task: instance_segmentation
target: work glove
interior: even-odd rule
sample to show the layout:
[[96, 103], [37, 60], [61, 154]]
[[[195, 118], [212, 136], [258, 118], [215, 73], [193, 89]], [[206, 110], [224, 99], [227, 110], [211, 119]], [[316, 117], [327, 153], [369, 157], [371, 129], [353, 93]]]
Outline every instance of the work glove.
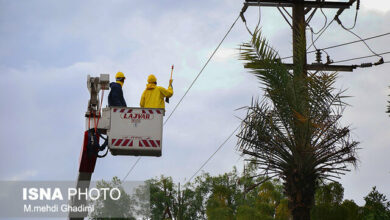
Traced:
[[169, 82], [169, 86], [172, 87], [173, 79], [170, 79]]
[[[174, 88], [172, 87], [173, 79], [170, 79], [169, 82], [169, 87], [170, 87]], [[167, 96], [165, 99], [166, 104], [167, 103], [169, 103], [169, 99]]]

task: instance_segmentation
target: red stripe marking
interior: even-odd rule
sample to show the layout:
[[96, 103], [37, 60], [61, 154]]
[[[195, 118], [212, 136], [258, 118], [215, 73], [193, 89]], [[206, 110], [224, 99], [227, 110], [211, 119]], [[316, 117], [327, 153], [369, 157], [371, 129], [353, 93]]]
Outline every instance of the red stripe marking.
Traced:
[[150, 147], [150, 145], [147, 140], [142, 140], [142, 141], [145, 146], [146, 147]]
[[112, 110], [115, 112], [118, 110], [115, 108]]
[[153, 110], [149, 110], [149, 113], [152, 114], [154, 113]]
[[133, 140], [131, 140], [128, 146], [131, 147], [133, 146]]
[[129, 109], [127, 113], [131, 113], [132, 111], [132, 109]]
[[142, 113], [146, 113], [145, 110], [142, 110]]
[[126, 109], [121, 109], [120, 111], [122, 114], [125, 110]]
[[149, 142], [151, 143], [152, 147], [156, 148], [157, 146], [154, 140], [150, 140]]
[[156, 110], [157, 113], [160, 114], [161, 114], [161, 111], [160, 110]]
[[113, 146], [114, 142], [118, 139], [112, 139], [112, 144]]
[[120, 146], [120, 142], [121, 143], [123, 139], [118, 139], [118, 140], [115, 144], [115, 146]]
[[130, 140], [131, 139], [125, 139], [125, 141], [123, 142], [121, 146], [126, 146]]
[[158, 147], [162, 146], [160, 144], [160, 140], [156, 140]]
[[143, 147], [142, 142], [140, 139], [139, 143], [139, 147]]

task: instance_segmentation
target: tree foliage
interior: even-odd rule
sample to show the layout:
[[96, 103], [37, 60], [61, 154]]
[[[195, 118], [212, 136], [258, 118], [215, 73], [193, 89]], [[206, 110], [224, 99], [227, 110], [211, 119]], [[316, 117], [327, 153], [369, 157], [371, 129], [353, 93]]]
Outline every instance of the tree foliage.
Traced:
[[[347, 205], [342, 206], [343, 199], [344, 193], [344, 189], [340, 183], [336, 182], [330, 182], [332, 183], [320, 185], [317, 189], [315, 195], [315, 205], [311, 211], [311, 219], [316, 220], [321, 220], [332, 219], [337, 220], [352, 219], [348, 217], [354, 217], [349, 211]], [[358, 206], [352, 201], [350, 201], [349, 205], [353, 205]], [[355, 211], [357, 210], [352, 210]]]
[[[107, 219], [124, 219], [135, 220], [135, 202], [133, 198], [128, 194], [125, 191], [121, 185], [121, 181], [116, 177], [114, 177], [111, 182], [105, 181], [104, 180], [97, 182], [96, 188], [99, 189], [106, 188], [110, 189], [117, 188], [120, 190], [120, 196], [118, 200], [113, 200], [109, 195], [105, 198], [101, 195], [96, 201], [91, 201], [95, 207], [94, 211], [90, 215], [90, 219], [98, 219], [102, 220]], [[113, 197], [116, 198], [118, 197], [115, 190]]]
[[390, 203], [387, 199], [385, 195], [379, 193], [375, 186], [374, 188], [373, 186], [372, 190], [364, 199], [366, 203], [364, 207], [364, 215], [365, 219], [370, 220], [389, 220], [390, 218]]
[[[251, 41], [241, 46], [241, 59], [245, 61], [245, 67], [258, 78], [263, 86], [265, 97], [262, 101], [255, 101], [248, 109], [247, 115], [242, 123], [238, 144], [243, 153], [250, 156], [253, 162], [259, 165], [259, 170], [261, 174], [269, 178], [277, 177], [283, 179], [285, 192], [289, 199], [289, 207], [296, 219], [300, 216], [304, 219], [308, 218], [307, 213], [314, 204], [314, 193], [318, 182], [326, 180], [333, 180], [349, 170], [346, 165], [356, 163], [356, 151], [358, 143], [350, 138], [350, 130], [348, 126], [341, 126], [339, 122], [346, 104], [342, 100], [342, 92], [337, 92], [333, 86], [337, 77], [336, 73], [317, 72], [305, 74], [305, 70], [296, 65], [293, 72], [289, 71], [279, 58], [278, 54], [267, 43], [260, 30], [256, 30]], [[304, 55], [300, 55], [303, 60]]]
[[[179, 188], [179, 184], [174, 182], [172, 178], [163, 176], [147, 180], [147, 184], [139, 186], [132, 195], [124, 193], [125, 197], [120, 200], [119, 204], [129, 215], [119, 219], [134, 219], [133, 215], [143, 219], [161, 220], [168, 205], [173, 219], [184, 220], [208, 219], [213, 220], [225, 219], [244, 220], [270, 219], [281, 220], [291, 220], [291, 215], [288, 206], [288, 197], [284, 194], [283, 185], [277, 180], [267, 181], [261, 176], [256, 176], [257, 167], [253, 164], [249, 164], [241, 175], [236, 170], [217, 176], [204, 173], [191, 182]], [[361, 207], [351, 200], [343, 200], [344, 189], [340, 183], [334, 182], [318, 185], [315, 195], [315, 204], [311, 211], [311, 220], [372, 220], [379, 219], [384, 220], [389, 219], [390, 211], [390, 205], [385, 196], [374, 187], [370, 193], [365, 197], [366, 204]], [[96, 209], [96, 213], [119, 211], [118, 208], [113, 208], [112, 204], [105, 203]], [[121, 185], [119, 179], [115, 178], [110, 182], [100, 181], [98, 187], [117, 187]], [[148, 191], [150, 191], [150, 202], [147, 207], [138, 202], [145, 200], [145, 196], [149, 198]], [[96, 215], [91, 219], [118, 219], [116, 218], [100, 218]], [[261, 182], [263, 184], [255, 184]]]

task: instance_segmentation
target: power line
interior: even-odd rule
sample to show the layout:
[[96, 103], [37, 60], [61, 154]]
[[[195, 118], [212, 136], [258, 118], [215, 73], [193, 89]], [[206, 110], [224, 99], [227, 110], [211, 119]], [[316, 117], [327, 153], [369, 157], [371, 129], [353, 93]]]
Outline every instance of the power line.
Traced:
[[[372, 57], [376, 57], [374, 56], [389, 54], [390, 52], [390, 51], [388, 52], [386, 52], [378, 54], [365, 56], [353, 58], [349, 59], [341, 60], [333, 62], [334, 63], [338, 63], [350, 61], [361, 59]], [[387, 62], [383, 62], [385, 63], [389, 62], [388, 60]]]
[[356, 12], [355, 13], [354, 23], [352, 27], [350, 28], [346, 28], [350, 30], [354, 29], [357, 23], [358, 11], [359, 13], [360, 5], [360, 0], [357, 0]]
[[240, 17], [240, 14], [233, 23], [225, 35], [216, 48], [209, 58], [200, 71], [196, 77], [190, 85], [189, 87], [176, 105], [173, 110], [165, 121], [164, 124], [164, 126], [171, 117], [176, 110], [179, 105], [192, 87], [199, 77], [205, 68], [208, 64], [209, 62], [215, 54], [221, 45], [232, 29], [236, 23], [237, 21]]
[[[370, 40], [381, 37], [388, 35], [390, 35], [390, 32], [388, 32], [386, 33], [370, 37], [363, 39], [361, 39], [345, 43], [340, 44], [327, 47], [323, 48], [320, 49], [323, 50], [331, 49], [343, 46], [352, 44], [360, 42], [364, 40]], [[312, 50], [312, 51], [307, 52], [307, 54], [316, 52], [316, 50]], [[294, 56], [289, 56], [287, 57], [280, 58], [283, 59], [291, 58]]]
[[382, 57], [372, 50], [369, 45], [365, 42], [365, 40], [360, 37], [360, 36], [351, 30], [355, 27], [357, 18], [358, 12], [360, 5], [360, 0], [357, 0], [356, 12], [355, 19], [353, 27], [349, 28], [346, 28], [343, 24], [341, 20], [339, 19], [339, 15], [340, 15], [342, 11], [335, 16], [334, 20], [336, 20], [339, 25], [345, 30], [349, 32], [361, 40], [372, 53], [379, 57], [383, 59], [383, 57]]
[[[339, 9], [339, 11], [334, 18], [331, 21], [326, 27], [319, 35], [312, 43], [307, 49], [307, 50], [311, 48], [311, 46], [315, 45], [314, 44], [321, 36], [332, 23], [337, 19], [338, 19], [339, 14], [340, 11]], [[356, 13], [355, 20], [355, 25], [356, 23], [357, 15]], [[359, 8], [359, 2], [357, 5], [357, 11]]]
[[344, 25], [342, 25], [341, 21], [340, 23], [341, 27], [355, 36], [361, 40], [359, 41], [362, 41], [371, 52], [375, 55], [379, 57], [382, 57], [379, 55], [371, 49], [369, 45], [365, 42], [365, 40], [361, 38], [358, 34], [354, 33], [351, 29], [347, 29]]
[[323, 31], [327, 24], [328, 20], [327, 16], [324, 14], [326, 13], [324, 13], [322, 8], [320, 8], [320, 10], [323, 15], [325, 19], [325, 21], [323, 27], [317, 32], [315, 32], [313, 31], [314, 34], [318, 34], [322, 31]]
[[[317, 52], [319, 49], [318, 48], [317, 48], [313, 40], [314, 34], [313, 28], [309, 25], [308, 25], [310, 29], [311, 33], [311, 39], [313, 43], [313, 45]], [[321, 50], [325, 53], [326, 53], [327, 57], [329, 57], [329, 54], [325, 51], [327, 50], [321, 49], [319, 50]]]
[[240, 127], [240, 124], [228, 137], [216, 150], [201, 166], [191, 177], [187, 182], [186, 180], [186, 183], [190, 182], [202, 169], [212, 158], [227, 142], [234, 134]]
[[[239, 16], [240, 16], [248, 32], [252, 37], [253, 35], [252, 30], [251, 32], [247, 24], [244, 14], [247, 9], [248, 6], [245, 6], [245, 4], [241, 11]], [[259, 13], [258, 20], [255, 30], [257, 30], [260, 24], [261, 20], [261, 7], [257, 7], [259, 8]], [[260, 0], [258, 0], [258, 4], [260, 4]]]
[[[325, 47], [327, 48], [321, 48], [325, 50], [328, 49], [336, 48], [338, 47], [347, 45], [360, 42], [364, 40], [369, 40], [374, 39], [376, 38], [385, 36], [390, 34], [390, 32], [386, 33], [367, 38], [354, 41], [341, 44], [333, 46]], [[307, 53], [312, 53], [316, 51], [311, 51]]]
[[122, 182], [126, 181], [125, 180], [135, 167], [139, 161], [140, 161], [141, 157], [139, 157], [130, 169], [126, 175], [123, 179]]
[[[230, 32], [240, 17], [240, 14], [233, 23], [216, 48], [209, 58], [200, 71], [196, 77], [190, 85], [190, 87], [186, 90], [185, 94], [184, 94], [176, 105], [173, 110], [163, 124], [164, 126], [171, 117], [179, 105], [192, 87], [203, 71], [208, 64], [219, 48]], [[123, 181], [125, 180], [135, 167], [138, 163], [140, 161], [141, 157], [139, 157], [130, 169], [126, 175], [123, 179]]]
[[311, 48], [311, 46], [315, 45], [314, 44], [321, 36], [329, 27], [333, 22], [335, 19], [332, 19], [331, 21], [322, 31], [312, 43], [307, 49], [307, 50]]

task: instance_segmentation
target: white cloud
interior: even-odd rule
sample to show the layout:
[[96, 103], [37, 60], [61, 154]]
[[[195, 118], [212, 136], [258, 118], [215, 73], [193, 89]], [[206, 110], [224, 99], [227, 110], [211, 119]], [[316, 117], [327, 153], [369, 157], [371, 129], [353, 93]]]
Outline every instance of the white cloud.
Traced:
[[386, 12], [390, 11], [390, 2], [387, 0], [361, 0], [361, 3], [362, 9], [373, 10], [382, 12]]
[[232, 59], [236, 59], [237, 58], [238, 50], [233, 48], [220, 48], [216, 53], [214, 57], [214, 60], [218, 62], [225, 62]]

